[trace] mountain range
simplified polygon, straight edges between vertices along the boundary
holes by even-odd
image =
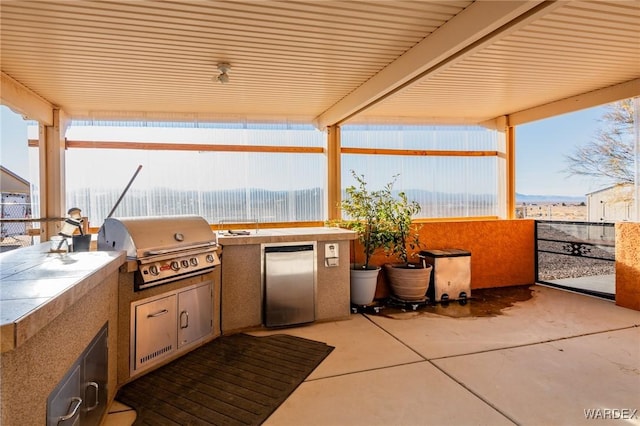
[[[516,203],[559,203],[563,202],[568,203],[577,203],[586,202],[586,197],[584,196],[551,195],[533,195],[516,193]]]

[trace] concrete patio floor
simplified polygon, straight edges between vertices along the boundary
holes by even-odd
[[[615,274],[610,274],[606,275],[587,276],[576,278],[566,278],[546,281],[550,283],[565,287],[585,290],[588,292],[593,292],[590,294],[596,294],[600,293],[604,295],[610,295],[613,297],[615,293],[616,284],[615,279]]]
[[[261,330],[248,333],[257,336],[284,333],[324,342],[336,348],[271,416],[264,424],[269,426],[318,425],[332,426],[379,425],[409,426],[418,425],[640,425],[640,312],[619,307],[609,301],[540,285],[523,288],[527,296],[507,307],[494,305],[487,311],[476,309],[484,303],[474,298],[465,307],[453,302],[450,306],[405,311],[384,308],[377,314],[354,314],[348,319],[277,330]],[[136,412],[116,402],[110,408],[104,426],[132,425]]]
[[[529,425],[562,425],[597,424],[640,425],[640,312],[618,307],[613,302],[542,286],[531,286],[532,297],[503,310],[499,315],[482,317],[472,316],[455,318],[431,312],[416,311],[370,314],[354,314],[347,320],[277,330],[251,332],[255,335],[284,333],[325,342],[336,348],[267,421],[265,425]]]

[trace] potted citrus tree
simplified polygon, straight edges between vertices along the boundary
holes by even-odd
[[[380,196],[381,202],[378,207],[380,210],[379,214],[384,222],[389,224],[388,237],[384,243],[384,248],[387,255],[396,257],[401,263],[388,263],[384,265],[385,272],[393,294],[399,299],[409,301],[415,301],[425,299],[431,278],[431,265],[427,265],[422,262],[409,262],[410,252],[420,248],[421,244],[419,236],[420,226],[413,223],[413,216],[420,212],[421,206],[415,201],[410,201],[405,193],[401,191],[394,197],[392,190],[393,184],[398,176],[395,176],[393,181],[382,190]]]
[[[385,211],[381,207],[386,202],[383,191],[369,191],[364,175],[358,175],[353,169],[351,173],[357,183],[346,188],[346,197],[340,204],[344,219],[338,225],[355,231],[362,250],[363,263],[354,263],[350,273],[351,303],[357,305],[367,305],[373,303],[380,267],[370,265],[371,258],[376,251],[389,244],[394,235],[386,219]]]

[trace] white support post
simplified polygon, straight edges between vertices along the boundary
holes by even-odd
[[[40,167],[40,218],[66,217],[65,204],[65,145],[64,130],[67,126],[67,120],[65,114],[59,110],[53,110],[53,125],[40,125],[39,147]],[[52,236],[57,235],[61,227],[61,223],[53,222],[42,222],[43,231],[41,235],[45,242]]]
[[[493,120],[482,124],[487,127],[495,129],[499,132],[501,139],[498,149],[499,153],[498,180],[498,216],[502,219],[513,219],[516,217],[515,208],[515,127],[509,125],[511,119],[507,116],[500,116]]]

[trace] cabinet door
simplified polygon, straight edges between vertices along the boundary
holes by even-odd
[[[315,321],[315,266],[317,262],[313,244],[302,244],[293,246],[265,246],[264,263],[264,319],[266,327],[297,324]]]
[[[206,284],[189,290],[178,293],[178,348],[182,347],[194,342],[206,336],[212,332],[212,321],[213,317],[211,283]]]
[[[87,349],[86,353],[82,359],[82,384],[84,393],[81,417],[81,421],[82,425],[98,425],[102,416],[106,409],[107,399],[108,363],[107,330],[106,326],[97,336]]]
[[[48,398],[47,405],[47,426],[53,426],[57,425],[64,426],[80,425],[80,408],[83,402],[81,395],[80,383],[81,377],[80,366],[77,362],[70,371]]]
[[[166,357],[176,350],[177,337],[176,328],[177,317],[176,312],[176,294],[135,306],[135,334],[135,343],[132,347],[132,370],[137,371],[149,366]]]

